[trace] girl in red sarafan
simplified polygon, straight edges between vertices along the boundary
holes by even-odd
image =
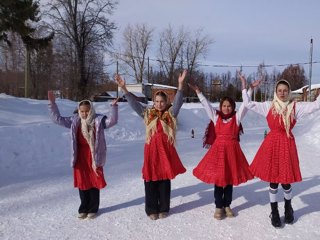
[[[294,220],[294,212],[291,204],[292,194],[292,190],[291,183],[302,181],[296,144],[292,131],[298,119],[319,109],[320,109],[320,97],[318,96],[315,102],[295,102],[290,98],[291,88],[288,81],[281,79],[276,83],[273,101],[259,102],[250,101],[247,106],[251,110],[266,117],[270,131],[266,136],[255,156],[250,166],[250,169],[253,175],[269,183],[269,196],[271,207],[271,224],[275,227],[281,227],[281,222],[278,210],[277,192],[280,183],[284,192],[284,223],[291,224]],[[251,94],[249,89],[248,96],[248,102]]]
[[[95,217],[99,209],[100,195],[100,189],[104,188],[106,185],[103,172],[103,167],[106,161],[106,142],[104,133],[104,129],[111,127],[117,123],[118,115],[117,99],[112,104],[112,108],[111,115],[108,119],[106,115],[96,114],[92,103],[88,100],[84,100],[79,103],[77,112],[73,116],[67,117],[62,117],[55,101],[55,97],[52,91],[48,91],[48,95],[50,116],[53,122],[59,125],[69,128],[71,132],[72,152],[71,166],[73,167],[74,183],[74,187],[79,189],[79,194],[81,203],[78,210],[79,215],[77,216],[81,219],[87,218],[91,219]]]
[[[234,213],[230,207],[232,200],[233,185],[238,185],[247,181],[253,178],[253,176],[249,170],[249,165],[241,149],[239,142],[239,134],[242,129],[241,122],[246,112],[245,109],[245,101],[240,107],[238,111],[235,111],[236,104],[233,99],[226,97],[222,98],[220,102],[220,109],[218,110],[214,109],[209,102],[200,91],[197,86],[188,85],[196,92],[201,103],[204,107],[211,121],[207,129],[207,137],[212,139],[213,143],[208,151],[198,165],[193,171],[193,175],[202,181],[209,184],[214,184],[214,193],[216,209],[215,208],[214,218],[220,220],[226,216],[229,217],[233,217]],[[244,78],[240,77],[242,84],[242,95],[247,96],[246,87],[246,82]],[[243,98],[246,101],[247,97]],[[205,141],[204,144],[209,143]]]
[[[124,80],[117,74],[116,80],[123,91],[129,104],[137,114],[143,118],[146,126],[146,140],[144,148],[144,162],[142,170],[142,176],[144,180],[145,190],[145,210],[147,215],[153,220],[167,217],[170,209],[171,179],[174,179],[177,175],[185,172],[186,170],[182,164],[175,148],[176,134],[176,126],[177,128],[176,118],[183,103],[183,97],[182,92],[183,84],[186,74],[186,70],[178,77],[178,89],[172,106],[167,95],[162,91],[156,92],[154,100],[154,104],[152,108],[148,108],[136,100],[133,94],[128,91]]]

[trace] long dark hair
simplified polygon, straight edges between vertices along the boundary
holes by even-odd
[[[220,106],[220,112],[222,108],[222,106],[224,101],[228,101],[231,105],[233,109],[233,111],[235,111],[236,105],[235,101],[231,98],[227,96],[223,97],[220,101],[220,105],[219,108]]]

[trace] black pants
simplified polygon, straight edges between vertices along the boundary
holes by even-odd
[[[282,188],[285,190],[289,190],[291,188],[291,184],[281,184]],[[270,188],[274,189],[278,189],[279,183],[270,183]]]
[[[169,180],[161,180],[159,181],[144,181],[145,189],[145,210],[147,215],[160,213],[161,212],[169,212],[170,208],[170,201],[171,185],[171,181]]]
[[[233,186],[232,185],[228,185],[224,187],[222,187],[215,185],[214,191],[214,195],[215,199],[216,208],[229,207],[232,201]]]
[[[78,212],[81,213],[97,213],[99,208],[100,194],[100,190],[96,188],[92,188],[88,190],[80,190],[79,188],[79,194],[81,202]]]

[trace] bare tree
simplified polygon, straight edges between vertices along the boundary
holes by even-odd
[[[61,35],[56,35],[56,36],[53,42],[54,54],[54,58],[53,69],[52,73],[51,80],[48,84],[48,88],[55,90],[60,90],[61,97],[66,98],[72,98],[72,89],[76,88],[78,80],[77,74],[76,57],[76,52],[72,42],[68,39]]]
[[[24,48],[25,48],[22,41],[18,36],[18,34],[13,32],[9,32],[7,36],[11,39],[9,47],[7,44],[3,43],[0,42],[0,50],[2,54],[0,56],[0,67],[7,71],[8,70],[15,71],[19,70],[23,71],[24,61]]]
[[[73,94],[78,98],[83,98],[89,96],[88,88],[90,72],[89,72],[92,68],[89,67],[89,59],[87,59],[89,49],[95,48],[104,49],[112,45],[113,32],[116,28],[114,23],[109,20],[106,16],[111,15],[117,3],[116,1],[110,0],[54,0],[49,5],[50,9],[48,14],[54,23],[52,27],[58,35],[63,36],[71,42],[75,53],[75,60],[77,75],[77,87],[74,87]]]
[[[29,0],[20,1],[2,0],[0,3],[0,41],[5,41],[10,47],[11,43],[11,39],[9,37],[9,32],[17,33],[20,37],[24,44],[25,48],[26,55],[25,62],[25,97],[29,96],[28,95],[28,84],[30,72],[30,56],[31,52],[37,51],[42,49],[46,47],[53,38],[54,34],[53,32],[49,33],[41,30],[42,34],[38,31],[41,19],[39,5],[39,1]]]
[[[280,78],[286,79],[290,84],[293,91],[304,86],[307,82],[307,77],[306,79],[304,68],[299,65],[289,65],[288,67],[284,69],[280,76]]]
[[[39,99],[46,99],[47,97],[48,86],[51,81],[53,65],[53,50],[52,43],[50,43],[46,48],[40,49],[31,53],[31,61],[30,66],[31,64],[30,79],[30,88],[28,92],[32,98]]]
[[[192,76],[193,71],[198,67],[198,61],[200,56],[201,56],[205,57],[208,52],[208,49],[209,45],[213,43],[213,39],[212,39],[207,35],[203,35],[203,29],[199,29],[195,31],[193,35],[189,34],[188,37],[186,45],[185,53],[185,57],[187,62],[188,68],[188,73]]]
[[[107,77],[107,75],[104,71],[104,59],[103,54],[99,53],[99,49],[97,49],[93,47],[89,49],[87,59],[88,57],[88,72],[87,70],[88,76],[87,74],[88,82],[90,83],[88,87],[88,91],[93,94],[96,94],[101,93],[99,87],[104,82]]]
[[[257,74],[257,79],[260,79],[261,81],[261,88],[262,88],[260,92],[260,99],[265,101],[267,100],[268,84],[267,72],[265,66],[264,62],[258,65],[256,76]]]
[[[149,28],[146,24],[137,24],[133,26],[129,25],[124,29],[123,36],[124,42],[123,44],[125,49],[123,54],[122,54],[117,57],[133,70],[134,75],[137,82],[140,83],[144,80],[144,73],[147,67],[146,60],[147,62],[146,55],[152,42],[152,35],[153,29]]]
[[[10,40],[10,45],[4,42],[0,42],[0,68],[3,72],[3,79],[0,79],[0,89],[8,94],[16,96],[23,96],[23,88],[22,90],[24,80],[23,78],[25,54],[25,47],[21,39],[16,32],[8,32],[7,35]]]
[[[178,67],[177,63],[178,65],[179,54],[183,54],[181,50],[182,50],[183,45],[186,41],[186,38],[187,34],[184,29],[183,27],[180,27],[177,33],[175,33],[173,28],[170,26],[162,32],[160,33],[159,46],[159,59],[160,67],[165,73],[170,84],[173,85],[173,83],[175,71]],[[184,67],[180,65],[180,69]],[[183,59],[182,56],[181,59]]]

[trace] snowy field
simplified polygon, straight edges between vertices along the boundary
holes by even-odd
[[[218,221],[213,218],[214,207],[213,186],[198,181],[192,174],[192,170],[206,152],[202,147],[202,136],[209,120],[199,103],[184,104],[178,117],[177,150],[187,170],[185,174],[179,175],[172,182],[171,210],[169,218],[152,221],[144,214],[144,188],[141,172],[143,159],[144,129],[143,121],[124,103],[119,103],[119,121],[116,126],[105,131],[108,149],[107,162],[104,169],[107,187],[101,191],[100,208],[98,218],[91,220],[77,220],[77,211],[80,202],[77,189],[73,188],[72,170],[70,166],[70,141],[69,130],[52,123],[48,116],[47,106],[48,101],[12,97],[4,94],[0,94],[0,239],[20,240],[73,239],[99,239],[118,240],[159,239],[164,240],[193,239],[233,239],[242,240],[298,239],[303,240],[320,239],[320,229],[318,225],[320,218],[320,111],[315,113],[300,121],[294,129],[300,160],[303,182],[293,184],[293,206],[296,218],[293,225],[287,225],[279,229],[272,228],[269,217],[270,210],[267,183],[255,179],[234,188],[232,207],[236,214],[235,218]],[[251,162],[263,138],[264,132],[267,128],[265,119],[250,111],[243,121],[244,133],[241,137],[241,146],[249,162]],[[69,116],[77,106],[76,102],[58,99],[57,103],[63,116]],[[110,110],[109,103],[95,103],[96,112],[107,114]],[[279,192],[281,218],[283,218],[283,196],[281,188]],[[195,139],[191,138],[191,129],[195,129]]]

